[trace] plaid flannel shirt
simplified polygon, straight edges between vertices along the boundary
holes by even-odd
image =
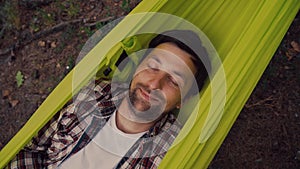
[[[55,168],[66,159],[85,147],[97,133],[105,124],[112,114],[116,109],[116,104],[120,103],[121,101],[127,93],[119,88],[114,90],[118,92],[112,96],[110,83],[106,81],[101,80],[96,82],[95,87],[90,85],[86,87],[83,91],[79,93],[74,102],[65,108],[48,123],[44,128],[40,130],[37,136],[32,139],[30,143],[23,148],[7,166],[7,168]],[[116,166],[115,168],[157,168],[159,164],[179,132],[181,127],[172,113],[169,113],[161,119],[148,131],[139,139],[136,142]],[[154,138],[151,142],[146,139],[151,139]]]

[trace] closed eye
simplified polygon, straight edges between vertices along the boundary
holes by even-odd
[[[147,63],[147,67],[152,71],[159,71],[159,63],[154,60],[150,59]]]
[[[179,85],[175,79],[170,75],[168,76],[168,80],[171,84],[173,86],[177,88]]]

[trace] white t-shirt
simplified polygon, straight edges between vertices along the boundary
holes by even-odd
[[[72,156],[60,165],[58,168],[63,169],[110,169],[115,167],[122,158],[133,145],[145,132],[134,134],[127,134],[118,129],[116,125],[116,113],[115,111],[107,123],[89,143],[77,153]]]

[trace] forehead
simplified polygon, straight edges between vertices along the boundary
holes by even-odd
[[[196,70],[195,66],[192,60],[192,56],[191,55],[174,44],[172,43],[170,43],[166,42],[168,43],[163,43],[159,45],[151,51],[149,55],[147,56],[145,60],[150,60],[148,59],[154,58],[160,61],[162,63],[161,64],[170,69],[177,69],[178,71],[182,70],[183,71],[191,71],[193,75],[194,73],[195,75]]]

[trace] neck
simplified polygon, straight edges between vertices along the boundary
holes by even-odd
[[[142,122],[134,119],[132,113],[132,109],[129,108],[128,102],[129,101],[124,98],[119,107],[116,113],[116,124],[118,129],[124,132],[129,134],[133,134],[147,131],[148,130],[155,124],[155,121],[149,122]]]
[[[117,128],[125,133],[132,134],[140,133],[143,132],[147,131],[153,126],[154,122],[148,123],[140,123],[132,121],[129,119],[125,117],[118,111],[116,113],[116,122]]]

